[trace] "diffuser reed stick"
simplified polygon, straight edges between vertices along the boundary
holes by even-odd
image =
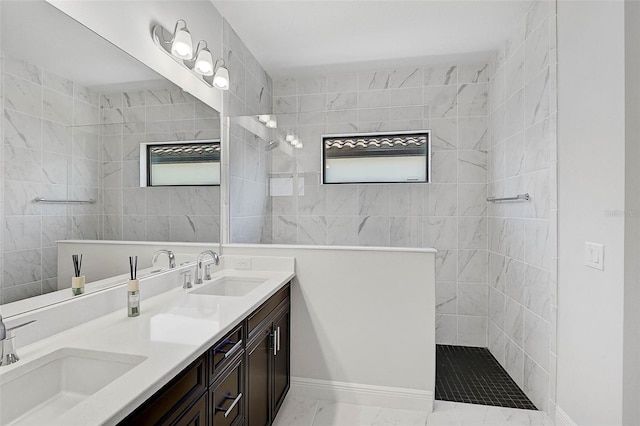
[[[80,277],[82,261],[82,254],[79,255],[75,254],[73,256],[72,254],[72,259],[74,267],[75,277]]]
[[[137,279],[137,268],[138,256],[131,256],[129,257],[130,263],[130,279],[133,280]]]
[[[74,296],[79,295],[84,293],[85,277],[81,275],[82,259],[82,254],[78,255],[79,254],[73,254],[72,259],[74,270],[74,277],[72,277],[72,293]]]

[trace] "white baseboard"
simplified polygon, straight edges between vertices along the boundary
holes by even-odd
[[[555,418],[555,422],[557,426],[578,426],[576,422],[572,420],[568,414],[558,406],[556,406]]]
[[[291,391],[294,395],[308,398],[329,400],[348,403],[398,409],[429,411],[433,411],[434,396],[433,392],[422,390],[380,386],[362,384],[320,380],[296,377],[291,377]]]

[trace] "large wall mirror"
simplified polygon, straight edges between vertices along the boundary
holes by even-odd
[[[43,0],[1,2],[2,56],[2,138],[3,150],[2,173],[2,268],[1,302],[8,303],[64,288],[58,281],[58,240],[111,240],[220,243],[220,179],[204,179],[202,174],[219,167],[220,120],[218,112],[184,91]],[[155,164],[175,171],[186,164],[206,160],[205,168],[193,179],[201,179],[197,185],[182,181],[151,186],[141,185],[140,151],[142,143],[166,147]],[[184,148],[185,143],[191,147],[189,153]],[[198,154],[192,147],[201,147]]]

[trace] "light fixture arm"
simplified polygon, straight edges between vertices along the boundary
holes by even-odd
[[[218,69],[218,65],[219,61],[221,63],[220,66],[224,66],[225,64],[224,59],[220,58],[217,58],[214,64],[214,72]]]
[[[207,42],[203,40],[199,40],[201,41],[198,41],[196,48],[195,56],[197,57],[198,53],[200,53],[202,49],[204,49],[208,47],[207,44]]]
[[[175,39],[175,36],[178,30],[181,23],[183,24],[183,28],[187,29],[186,21],[179,19],[176,23],[171,39],[167,40],[163,38],[161,42],[168,44],[172,44]],[[159,26],[160,25],[156,25],[153,30],[155,31],[155,27]]]

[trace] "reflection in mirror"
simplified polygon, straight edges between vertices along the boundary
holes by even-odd
[[[272,242],[271,235],[271,199],[268,186],[271,175],[273,152],[284,146],[277,138],[277,130],[272,127],[272,120],[264,120],[264,116],[243,116],[229,118],[230,150],[230,186],[229,190],[230,204],[230,242],[238,243],[268,244]]]
[[[217,112],[44,1],[1,1],[2,57],[1,79],[4,89],[2,139],[4,156],[1,187],[4,192],[2,248],[1,301],[7,303],[69,287],[70,279],[59,279],[57,240],[121,240],[219,243],[219,186],[140,187],[140,144],[181,141],[219,143],[220,123]],[[84,256],[87,284],[104,276],[91,276],[91,264],[102,260]],[[36,196],[58,203],[35,203]],[[141,268],[149,266],[151,259],[141,259]],[[43,43],[53,35],[56,43]],[[95,203],[72,203],[94,199]]]
[[[220,185],[220,140],[202,140],[178,143],[172,142],[148,142],[140,144],[141,187],[152,186],[201,186]]]

